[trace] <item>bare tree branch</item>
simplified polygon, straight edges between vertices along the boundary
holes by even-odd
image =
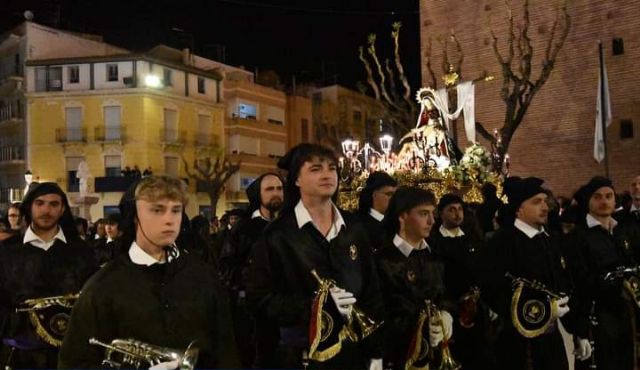
[[[378,100],[380,99],[380,92],[378,87],[373,78],[373,72],[370,65],[368,61],[364,56],[363,47],[359,47],[359,58],[361,62],[362,62],[367,73],[367,82],[371,88],[374,93],[375,98]]]
[[[217,155],[213,164],[210,157],[195,159],[193,165],[195,172],[190,169],[186,159],[182,156],[182,160],[188,177],[203,185],[210,199],[211,211],[215,217],[217,203],[224,189],[225,184],[233,174],[239,171],[241,164],[240,160],[236,163],[231,163],[227,157],[223,157],[221,162],[221,155]]]

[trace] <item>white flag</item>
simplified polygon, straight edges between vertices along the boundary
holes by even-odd
[[[605,121],[606,128],[610,125],[612,119],[608,81],[606,67],[604,63],[604,59],[603,59],[601,68],[603,72],[600,75],[598,84],[597,103],[595,124],[594,147],[594,158],[599,164],[605,157],[605,144],[602,122],[602,117],[603,111],[601,95],[603,89],[601,87],[603,82],[601,77],[604,76],[604,99]]]

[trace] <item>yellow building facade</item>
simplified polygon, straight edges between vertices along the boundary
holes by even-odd
[[[218,73],[174,64],[140,55],[127,55],[104,58],[85,58],[31,61],[27,62],[27,137],[28,165],[37,181],[55,181],[68,192],[72,200],[77,198],[78,187],[77,170],[80,162],[85,161],[93,178],[89,182],[88,193],[98,196],[98,203],[91,207],[91,215],[94,220],[114,210],[132,178],[120,175],[124,169],[137,167],[141,173],[149,167],[154,174],[166,174],[188,179],[183,159],[191,167],[195,159],[223,153],[224,142],[223,125],[225,107],[221,99],[222,77]],[[209,214],[209,200],[206,194],[198,191],[194,180],[189,179],[190,199],[186,214],[192,217],[199,213]],[[218,202],[218,214],[226,209],[225,198]]]

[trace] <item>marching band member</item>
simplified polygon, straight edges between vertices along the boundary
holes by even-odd
[[[560,317],[565,327],[576,334],[577,358],[582,359],[590,357],[590,347],[585,332],[579,331],[571,314],[567,314],[581,303],[574,297],[569,298],[561,293],[570,294],[573,289],[565,261],[555,240],[548,235],[544,227],[547,221],[548,208],[545,190],[542,186],[543,180],[533,177],[511,180],[505,187],[509,203],[508,216],[510,221],[504,228],[500,228],[489,244],[489,262],[493,260],[487,286],[483,291],[493,310],[504,319],[505,326],[498,338],[498,368],[505,370],[531,369],[538,370],[568,370],[568,361],[557,321]],[[521,279],[537,283],[525,285]],[[513,292],[514,277],[518,288]],[[546,290],[537,289],[542,285]]]
[[[452,317],[446,310],[439,313],[444,323],[438,323],[425,317],[421,320],[421,311],[427,309],[426,300],[442,308],[445,294],[444,277],[444,266],[425,239],[433,226],[436,200],[432,193],[418,188],[399,187],[391,198],[384,222],[387,233],[390,237],[376,255],[379,274],[387,315],[384,326],[385,340],[385,356],[392,369],[404,369],[409,361],[409,366],[427,366],[428,359],[425,349],[429,347],[438,347],[443,340],[448,340],[452,334]],[[420,346],[421,341],[428,341],[429,346]],[[423,332],[428,333],[423,339]],[[407,354],[415,352],[413,356]]]
[[[337,160],[331,150],[315,144],[300,144],[289,151],[279,162],[279,167],[288,171],[285,187],[285,204],[280,217],[268,226],[261,239],[255,246],[248,295],[258,320],[273,320],[280,328],[280,342],[277,355],[281,368],[300,368],[303,357],[309,356],[309,368],[354,369],[382,369],[381,349],[377,343],[377,331],[360,341],[343,340],[344,329],[351,323],[356,306],[375,321],[382,320],[383,306],[369,241],[364,230],[352,216],[338,209],[333,201],[338,189]],[[319,288],[319,281],[311,274],[313,269],[320,278],[333,280],[326,304],[315,304],[314,295]],[[312,312],[322,316],[320,322],[316,322]],[[310,330],[310,322],[320,333]]]
[[[92,337],[106,344],[115,339],[131,339],[162,347],[185,349],[194,339],[200,352],[197,366],[204,368],[230,368],[238,364],[227,298],[214,269],[199,258],[178,248],[175,243],[179,233],[183,210],[187,202],[186,186],[180,179],[163,176],[149,176],[136,183],[124,194],[120,204],[123,228],[122,245],[129,245],[128,251],[119,255],[105,266],[87,282],[73,310],[69,329],[61,349],[58,364],[60,368],[99,368],[105,352],[103,347],[88,344]],[[177,361],[170,361],[160,365],[166,369],[177,368]]]
[[[30,322],[28,312],[16,312],[16,308],[27,299],[37,299],[78,293],[85,282],[98,268],[94,260],[91,248],[79,238],[65,193],[54,183],[40,183],[30,190],[25,197],[21,206],[28,227],[23,236],[17,243],[4,245],[0,249],[0,323],[2,342],[0,364],[7,368],[54,368],[57,362],[58,350],[52,343],[59,346],[55,337],[48,322]],[[61,312],[59,316],[63,321],[67,314]],[[39,336],[35,326],[39,326]]]
[[[567,247],[567,257],[576,287],[576,292],[581,297],[582,331],[587,331],[589,325],[587,318],[592,302],[595,303],[595,314],[598,325],[594,327],[595,358],[598,370],[634,370],[634,332],[632,316],[637,293],[625,290],[625,281],[629,276],[614,276],[610,279],[606,277],[608,272],[612,272],[620,268],[637,266],[628,236],[612,216],[615,210],[615,192],[610,180],[603,177],[594,177],[577,192],[578,206],[581,212],[581,219],[569,236]]]

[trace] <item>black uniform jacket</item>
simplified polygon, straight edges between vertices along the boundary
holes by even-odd
[[[357,300],[356,305],[367,315],[375,321],[381,321],[384,315],[384,308],[370,245],[364,230],[352,215],[341,212],[346,225],[329,243],[311,222],[299,229],[294,212],[283,214],[266,228],[263,236],[254,247],[248,290],[249,301],[257,316],[275,321],[281,328],[281,341],[282,345],[302,348],[307,347],[308,329],[313,298],[318,287],[318,283],[310,272],[314,268],[320,277],[334,280],[337,286],[353,293]],[[377,343],[377,332],[359,346],[359,352],[368,359],[381,357],[380,349]],[[334,304],[329,297],[326,304]],[[296,343],[295,336],[301,340]]]
[[[80,238],[72,238],[65,243],[57,238],[48,251],[30,244],[22,244],[22,239],[16,244],[5,245],[0,248],[0,328],[2,338],[14,338],[23,344],[25,349],[32,347],[37,348],[49,346],[37,338],[28,317],[27,313],[16,313],[15,308],[27,299],[47,297],[78,293],[86,281],[98,268],[95,262],[92,249]]]
[[[219,263],[220,274],[223,281],[226,285],[236,291],[245,289],[247,273],[252,246],[260,236],[269,222],[261,217],[255,217],[250,219],[241,221],[240,225],[231,231],[229,237],[225,241],[222,248]]]
[[[105,266],[87,282],[79,299],[73,309],[70,326],[61,349],[58,366],[62,368],[98,368],[104,358],[104,348],[89,344],[89,339],[93,337],[108,344],[114,339],[133,339],[155,345],[183,350],[195,339],[200,352],[197,368],[230,368],[237,365],[237,353],[233,336],[227,298],[213,268],[197,257],[183,252],[179,257],[169,263],[146,266],[133,263],[127,253],[122,254]]]
[[[382,221],[379,221],[367,213],[366,215],[360,214],[358,216],[367,234],[371,240],[380,241],[387,239],[386,234],[386,230]],[[385,244],[378,242],[371,245],[373,246],[375,252]]]
[[[615,312],[624,306],[623,298],[622,278],[609,281],[604,281],[604,274],[623,266],[632,267],[637,265],[633,256],[634,252],[628,236],[620,226],[614,228],[612,234],[600,226],[589,227],[585,224],[578,224],[569,236],[566,245],[566,253],[570,268],[576,284],[576,291],[580,296],[583,303],[580,322],[582,330],[586,331],[588,327],[588,314],[592,303],[594,300],[598,311],[611,309]]]
[[[570,312],[561,319],[567,330],[585,339],[587,334],[576,325],[577,319],[577,313],[583,304],[573,286],[573,282],[560,246],[561,239],[542,233],[530,239],[525,233],[513,226],[508,226],[499,230],[489,243],[487,265],[489,266],[486,283],[483,290],[483,295],[488,301],[492,309],[499,315],[504,318],[507,328],[506,332],[515,332],[512,324],[510,311],[512,295],[512,289],[511,280],[504,275],[508,272],[514,276],[542,283],[550,290],[559,294],[563,293],[570,296],[569,304]]]
[[[426,307],[425,301],[429,300],[444,309],[450,309],[444,300],[445,296],[444,275],[444,263],[430,249],[414,250],[407,257],[389,240],[376,256],[377,265],[387,314],[384,327],[385,339],[385,359],[389,360],[395,364],[398,368],[404,365],[409,345],[415,331],[420,311]]]

